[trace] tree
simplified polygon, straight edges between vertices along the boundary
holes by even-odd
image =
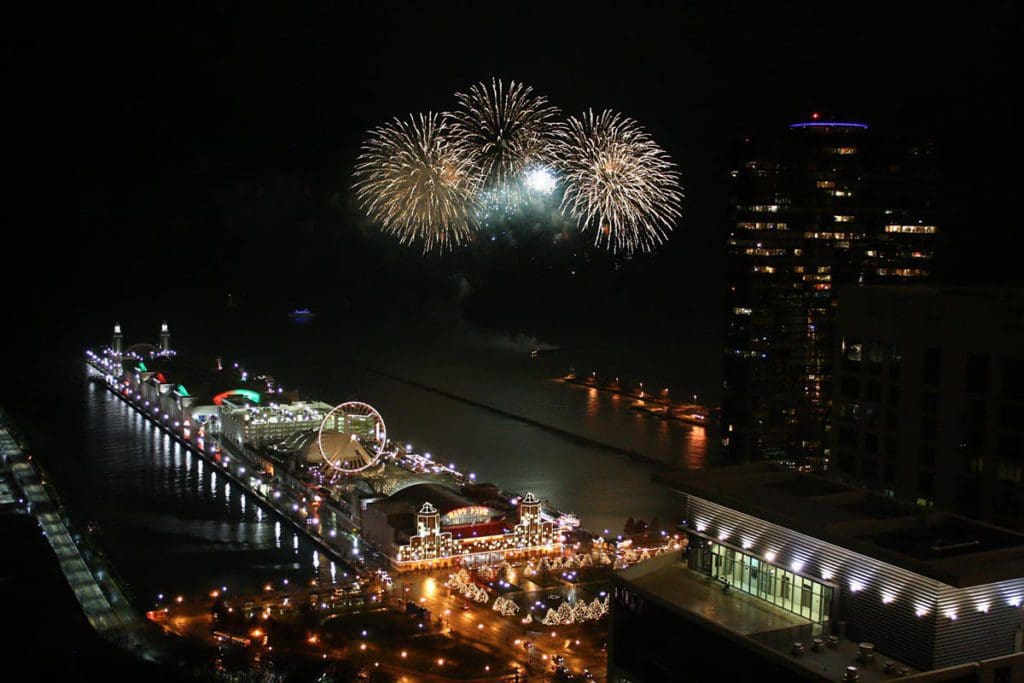
[[[636,523],[633,517],[630,516],[626,521],[624,529],[624,533],[627,535],[631,535],[636,533]]]

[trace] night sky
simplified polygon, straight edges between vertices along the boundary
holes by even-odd
[[[503,319],[569,320],[620,311],[648,320],[698,319],[711,326],[719,314],[726,229],[729,149],[746,135],[771,132],[818,110],[828,117],[866,121],[879,131],[934,141],[939,151],[941,274],[949,282],[1019,282],[1019,76],[1012,64],[1020,23],[1006,1],[947,11],[932,3],[604,3],[345,3],[290,4],[268,14],[244,4],[200,3],[183,7],[57,8],[8,17],[3,52],[10,88],[6,94],[10,202],[1,259],[9,309],[60,328],[61,319],[106,314],[113,303],[176,310],[206,299],[220,304],[231,290],[242,303],[328,306],[337,293],[410,311],[422,310],[424,298],[455,298],[470,285],[464,312],[482,324],[501,326]],[[454,91],[493,76],[526,81],[565,112],[612,107],[640,121],[680,165],[686,196],[683,221],[660,252],[617,264],[602,253],[584,249],[551,250],[528,240],[476,248],[444,257],[424,256],[381,235],[356,212],[350,188],[352,166],[365,130],[395,115],[452,107]],[[97,275],[100,265],[121,277]]]

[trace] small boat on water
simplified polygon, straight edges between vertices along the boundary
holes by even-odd
[[[288,317],[295,322],[306,322],[316,317],[316,314],[307,308],[297,309],[289,312]]]

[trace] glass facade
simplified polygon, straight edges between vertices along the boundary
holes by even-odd
[[[830,619],[834,591],[832,587],[771,564],[759,558],[712,541],[704,540],[700,543],[691,544],[691,567],[709,575],[713,578],[728,582],[732,588],[743,591],[817,623],[827,623]]]

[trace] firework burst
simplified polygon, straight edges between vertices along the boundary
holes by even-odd
[[[614,252],[648,251],[664,242],[680,215],[681,192],[678,173],[669,157],[634,120],[606,109],[597,116],[590,110],[579,118],[571,117],[557,129],[553,151],[564,186],[562,209],[584,230],[595,228],[595,245],[605,244]]]
[[[434,112],[395,120],[369,131],[356,165],[354,189],[363,210],[387,232],[396,235],[403,245],[422,240],[425,252],[434,248],[449,249],[468,240],[474,228],[477,198],[480,182],[479,172],[461,145],[454,144],[444,117]]]
[[[477,83],[464,93],[455,93],[459,106],[445,117],[450,122],[453,136],[478,167],[487,190],[506,188],[514,189],[520,183],[527,168],[534,165],[546,165],[550,160],[550,144],[553,139],[553,124],[559,110],[548,104],[546,97],[534,95],[530,86],[512,81],[506,86],[500,79],[492,79],[491,84]]]

